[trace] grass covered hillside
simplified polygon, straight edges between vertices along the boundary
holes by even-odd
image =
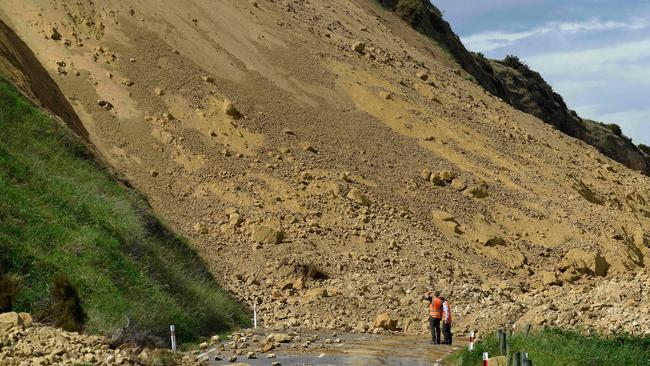
[[[207,333],[226,330],[247,322],[241,307],[219,287],[192,250],[158,221],[140,196],[117,182],[107,171],[91,158],[85,146],[73,135],[27,101],[5,82],[0,82],[0,290],[0,311],[16,310],[32,313],[37,319],[73,329],[85,320],[84,330],[94,333],[114,334],[127,340],[154,341],[167,334],[169,325],[175,324],[180,338],[189,339]]]

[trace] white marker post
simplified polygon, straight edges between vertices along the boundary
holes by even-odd
[[[475,335],[473,331],[471,331],[469,335],[469,340],[468,349],[471,353],[472,352],[474,351],[474,347]]]
[[[254,324],[254,328],[257,328],[257,317],[256,304],[254,304],[253,307],[254,315],[253,313],[254,317],[253,320]]]
[[[483,366],[489,366],[489,357],[488,352],[484,352],[483,355]]]
[[[176,351],[177,346],[176,343],[175,326],[173,325],[170,326],[171,338],[171,347],[172,351]]]

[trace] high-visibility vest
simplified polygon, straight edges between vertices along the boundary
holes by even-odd
[[[433,298],[429,306],[429,308],[430,316],[435,319],[441,319],[442,315],[442,302],[438,297],[434,297],[436,298]]]
[[[445,303],[443,305],[442,320],[450,324],[452,323],[452,320],[451,307],[448,301],[445,301]]]

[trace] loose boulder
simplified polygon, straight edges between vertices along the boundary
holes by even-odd
[[[387,330],[396,330],[397,328],[398,320],[391,317],[390,314],[386,313],[382,313],[378,315],[377,316],[373,324],[374,328],[379,328]]]
[[[0,332],[3,332],[15,327],[27,327],[32,325],[33,321],[31,315],[27,313],[8,312],[0,314]]]
[[[287,334],[283,333],[273,333],[268,335],[266,339],[267,343],[277,342],[280,343],[289,343],[293,341],[293,337]]]
[[[541,279],[542,283],[544,286],[548,286],[561,285],[561,283],[556,273],[552,271],[545,271],[541,272]]]
[[[481,183],[476,184],[468,188],[463,192],[465,196],[476,198],[484,198],[488,196],[488,186],[485,182],[481,182]]]
[[[371,203],[367,197],[362,191],[357,188],[351,188],[346,197],[352,201],[362,206],[367,206]]]
[[[568,251],[561,262],[559,267],[562,272],[572,268],[580,273],[598,276],[606,276],[609,265],[599,252],[590,252],[580,249],[575,248]]]
[[[327,290],[323,288],[311,288],[303,295],[303,299],[307,302],[313,302],[326,297],[328,296]]]
[[[256,227],[253,233],[253,240],[258,243],[267,244],[278,244],[282,242],[284,238],[284,231],[280,228],[276,226],[262,225]]]

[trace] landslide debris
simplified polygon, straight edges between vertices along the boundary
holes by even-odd
[[[240,301],[257,307],[260,325],[266,328],[421,334],[427,333],[426,306],[420,295],[433,286],[454,302],[457,334],[534,319],[536,324],[648,333],[649,315],[642,299],[647,295],[645,266],[649,255],[650,211],[649,179],[610,159],[582,141],[569,137],[532,115],[517,110],[476,83],[446,50],[444,38],[434,43],[392,14],[365,0],[247,2],[225,0],[213,8],[197,1],[166,0],[161,4],[112,0],[100,5],[81,3],[56,8],[41,0],[18,3],[24,15],[41,9],[42,21],[32,24],[13,14],[11,24],[43,60],[54,80],[75,104],[101,155],[143,192],[155,210],[188,238],[214,275]],[[62,42],[44,41],[43,32],[55,25],[65,41],[83,35],[83,46],[68,48]],[[81,76],[57,74],[54,60],[65,60],[67,70],[80,69]],[[237,118],[223,105],[225,100],[236,101]],[[107,111],[96,104],[101,99],[114,106]],[[130,88],[120,82],[125,78],[135,81]],[[85,25],[103,23],[102,30]],[[624,302],[624,308],[605,306]],[[80,17],[89,22],[69,21]]]

